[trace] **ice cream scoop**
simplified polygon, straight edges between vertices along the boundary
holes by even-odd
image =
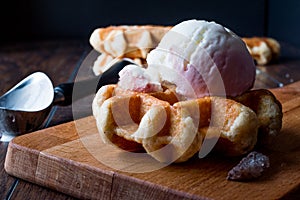
[[[256,67],[253,60],[241,38],[228,29],[214,22],[209,22],[202,20],[189,20],[178,24],[171,29],[162,39],[158,46],[147,55],[148,70],[159,74],[160,82],[168,82],[176,85],[176,92],[181,95],[189,99],[215,95],[224,96],[236,96],[251,88],[254,84]],[[121,73],[120,78],[124,75],[128,76],[129,73]],[[144,77],[144,81],[150,81],[149,77]],[[124,70],[134,71],[134,69],[127,69],[125,66]],[[142,76],[138,78],[141,80]],[[131,88],[138,88],[136,86]]]
[[[115,83],[118,81],[118,73],[124,66],[135,63],[131,59],[127,59],[123,58],[123,59],[114,63],[109,69],[99,76],[93,78],[75,82],[63,83],[53,88],[52,82],[46,74],[39,72],[34,73],[24,79],[6,93],[0,97],[0,141],[5,142],[10,141],[13,137],[21,135],[38,129],[46,120],[52,107],[56,105],[62,106],[66,106],[70,105],[77,100],[92,94],[104,85]]]

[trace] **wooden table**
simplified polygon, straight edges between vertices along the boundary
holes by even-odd
[[[86,40],[77,40],[75,41],[44,41],[21,43],[15,44],[11,43],[0,46],[0,96],[4,93],[24,77],[36,71],[44,71],[52,80],[54,85],[65,82],[72,81],[76,77],[78,70],[82,68],[81,64],[89,54],[91,52],[91,48]],[[276,63],[264,67],[258,66],[258,75],[255,88],[272,88],[288,84],[300,79],[300,50],[282,42],[282,54],[280,60]],[[3,168],[8,142],[0,142],[0,199],[75,199],[66,195],[19,179],[11,176],[5,172]],[[73,120],[71,105],[67,107],[56,107],[51,111],[50,116],[44,128],[52,126]],[[295,198],[299,199],[300,189],[298,189],[287,196],[286,199]],[[83,117],[91,114],[89,110],[84,109],[78,115]],[[85,64],[86,70],[91,71],[89,65]],[[82,99],[82,102],[86,104],[90,101]]]

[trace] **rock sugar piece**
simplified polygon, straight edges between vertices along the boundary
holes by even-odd
[[[227,177],[228,180],[240,181],[249,180],[257,178],[262,175],[263,172],[270,166],[269,159],[269,158],[261,153],[255,151],[250,153],[249,152],[248,156],[242,159],[239,164],[230,170]]]

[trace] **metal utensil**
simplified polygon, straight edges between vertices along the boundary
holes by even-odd
[[[67,83],[61,84],[54,88],[52,83],[48,76],[41,72],[37,72],[30,75],[24,79],[2,96],[0,98],[0,137],[2,133],[1,141],[10,141],[13,137],[36,130],[41,126],[46,119],[52,107],[56,105],[61,106],[66,106],[72,104],[72,102],[96,92],[103,85],[115,83],[118,81],[118,72],[129,64],[133,64],[133,61],[129,59],[124,59],[114,64],[100,76],[90,79],[77,82]],[[73,94],[74,87],[76,90],[76,95]]]

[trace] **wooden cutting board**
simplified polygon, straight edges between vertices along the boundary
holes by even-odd
[[[215,155],[200,159],[196,156],[186,163],[173,164],[151,172],[144,162],[137,162],[127,163],[122,152],[108,145],[102,143],[92,116],[18,137],[11,141],[8,148],[5,164],[5,168],[8,173],[19,178],[71,195],[78,198],[93,199],[200,199],[208,198],[217,199],[277,199],[284,196],[299,186],[300,179],[300,91],[300,81],[285,87],[273,90],[274,93],[283,105],[283,127],[280,135],[271,150],[261,150],[270,157],[271,167],[261,178],[251,182],[234,182],[226,180],[227,172],[238,163],[239,159],[219,157]],[[123,168],[142,172],[148,170],[149,172],[140,173],[124,172]],[[116,170],[114,166],[117,162],[120,170]]]

